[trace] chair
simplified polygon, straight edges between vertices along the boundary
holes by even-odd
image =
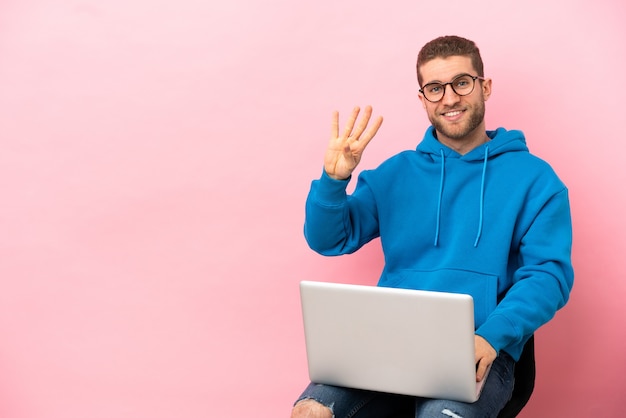
[[[534,389],[535,378],[536,374],[534,346],[534,335],[526,342],[519,360],[516,364],[514,373],[515,381],[512,397],[500,412],[497,418],[512,418],[516,417],[527,403]]]

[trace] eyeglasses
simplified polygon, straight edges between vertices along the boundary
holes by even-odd
[[[459,96],[465,96],[471,94],[474,89],[476,79],[485,80],[485,78],[478,76],[472,76],[468,74],[461,74],[448,83],[441,83],[435,82],[426,84],[419,92],[422,93],[427,100],[434,103],[440,101],[445,96],[445,89],[447,85],[450,85],[453,91]]]

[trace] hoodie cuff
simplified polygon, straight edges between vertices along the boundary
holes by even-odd
[[[315,194],[315,200],[320,204],[326,206],[335,206],[343,204],[346,199],[346,189],[351,177],[344,180],[337,180],[332,178],[323,170],[322,175],[318,181],[316,181]]]
[[[504,348],[521,340],[522,336],[516,326],[506,317],[502,315],[493,315],[481,326],[476,330],[476,334],[486,339],[498,353]]]

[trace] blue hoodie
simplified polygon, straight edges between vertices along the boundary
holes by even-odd
[[[321,254],[331,256],[352,253],[379,236],[386,261],[378,286],[466,293],[474,297],[476,331],[498,351],[504,350],[517,360],[526,341],[542,325],[551,319],[567,301],[573,284],[573,269],[571,263],[572,228],[567,189],[547,163],[529,153],[523,133],[515,130],[508,131],[502,128],[487,132],[490,140],[463,156],[436,140],[434,128],[430,127],[415,151],[402,152],[384,162],[376,169],[361,172],[353,195],[346,195],[347,180],[334,180],[324,173],[320,179],[313,182],[306,204],[305,236],[310,247]]]

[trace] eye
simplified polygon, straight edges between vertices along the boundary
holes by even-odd
[[[472,78],[466,75],[464,75],[453,81],[455,89],[459,89],[461,90],[468,89],[472,86],[472,82],[473,82]]]
[[[442,86],[439,84],[430,84],[426,86],[425,85],[425,89],[428,93],[432,94],[436,94],[441,92]]]

